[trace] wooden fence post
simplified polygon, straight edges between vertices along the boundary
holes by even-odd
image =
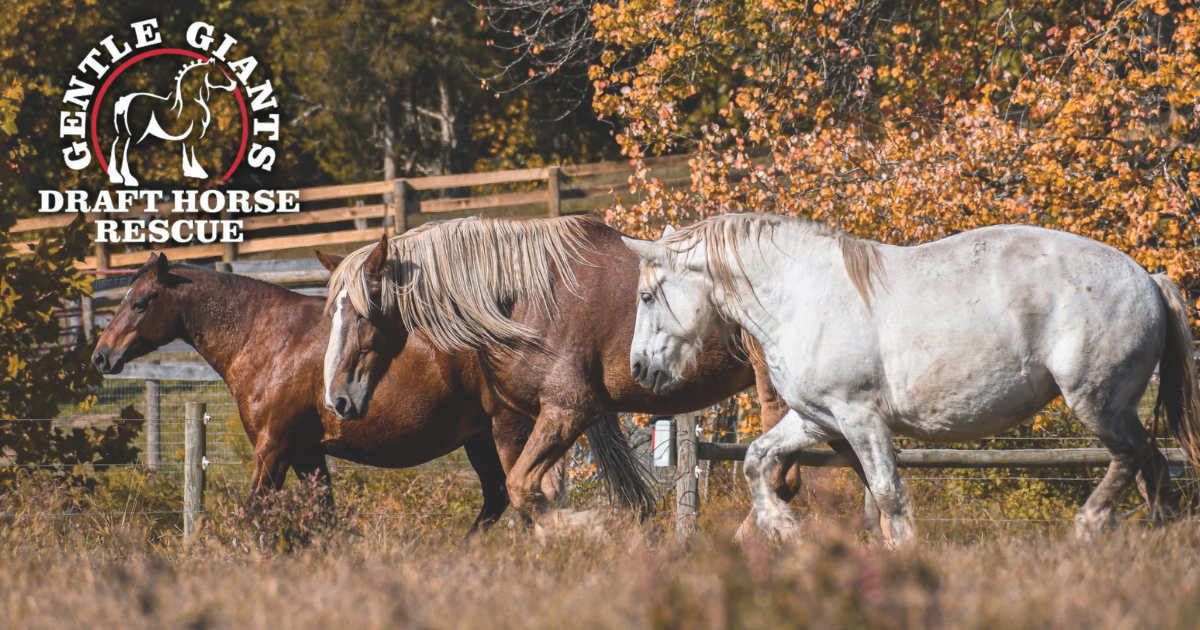
[[[698,449],[697,426],[699,414],[691,413],[677,417],[678,435],[678,449],[676,491],[677,511],[676,528],[677,538],[684,539],[696,531],[699,506],[698,479],[697,475],[698,465]]]
[[[146,464],[147,468],[158,471],[161,465],[161,397],[160,382],[156,380],[146,380],[145,384],[146,402],[145,426],[146,430]]]
[[[89,295],[80,294],[80,321],[79,326],[82,333],[79,338],[83,344],[90,349],[94,346],[96,340],[94,332],[95,322],[95,317],[94,298]]]
[[[413,196],[413,187],[405,180],[397,178],[394,182],[394,235],[404,234],[408,228],[407,217],[410,211],[410,200]]]
[[[561,215],[561,171],[560,167],[555,166],[548,169],[549,217],[553,218]]]
[[[223,244],[222,259],[221,263],[218,267],[220,271],[232,273],[233,269],[231,263],[237,260],[238,254],[238,243],[227,242]],[[230,212],[226,209],[221,211],[220,215],[220,219],[225,220],[231,220]]]
[[[184,501],[184,536],[186,541],[192,540],[197,532],[198,520],[204,509],[206,454],[206,403],[186,402],[185,425]]]
[[[84,331],[84,337],[90,348],[95,342],[94,330],[96,323],[95,317],[94,298],[90,296],[81,296],[81,326]],[[94,246],[95,264],[95,271],[99,272],[108,270],[110,266],[110,261],[106,243],[96,242]],[[95,274],[92,282],[98,277],[104,277],[100,274]]]

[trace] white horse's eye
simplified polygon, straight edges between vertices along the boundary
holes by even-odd
[[[649,304],[652,300],[652,294],[647,291],[641,291],[641,300],[645,303]]]

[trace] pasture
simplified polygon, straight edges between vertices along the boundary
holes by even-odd
[[[672,468],[659,468],[660,511],[641,524],[612,515],[601,537],[574,532],[542,541],[519,522],[511,508],[493,531],[471,543],[461,542],[481,503],[479,485],[460,452],[415,469],[388,471],[333,461],[335,508],[324,509],[317,489],[290,478],[283,494],[259,509],[249,502],[250,452],[223,384],[167,382],[161,388],[163,458],[160,473],[139,465],[82,471],[95,485],[89,492],[31,471],[2,500],[0,526],[0,628],[173,627],[207,628],[288,627],[556,628],[560,627],[703,628],[843,627],[918,628],[1192,628],[1200,609],[1200,528],[1191,519],[1157,530],[1142,520],[1141,499],[1131,492],[1121,509],[1130,518],[1097,546],[1078,545],[1070,535],[1070,517],[1104,470],[906,470],[916,504],[921,545],[890,551],[862,530],[861,485],[847,469],[805,469],[804,491],[794,503],[805,527],[802,539],[781,545],[756,540],[738,547],[730,539],[750,505],[744,481],[730,462],[702,462],[699,530],[684,542],[675,538]],[[182,534],[182,402],[205,401],[210,411],[207,510],[197,540],[185,544]],[[1091,444],[1068,413],[1051,410],[1034,426],[959,448],[1080,447]],[[582,444],[572,454],[571,504],[580,508],[607,506]],[[109,380],[92,415],[144,404],[141,382]],[[644,447],[646,430],[632,430],[631,439]],[[702,426],[717,427],[719,414],[709,413]],[[1150,414],[1151,391],[1141,410]],[[701,440],[720,439],[710,429]]]
[[[0,535],[0,627],[377,628],[709,628],[840,627],[919,628],[1193,628],[1200,609],[1200,529],[1190,520],[1159,530],[1130,521],[1095,546],[1077,546],[1062,527],[946,527],[944,522],[920,521],[923,545],[893,552],[860,537],[852,487],[836,474],[816,474],[803,502],[807,536],[781,547],[754,542],[739,548],[728,541],[748,505],[743,492],[712,493],[698,533],[684,543],[674,540],[670,514],[660,514],[643,524],[615,521],[601,539],[572,534],[543,543],[510,518],[473,544],[460,543],[479,500],[476,489],[427,472],[370,473],[350,471],[336,475],[337,510],[325,517],[314,517],[314,499],[294,482],[273,507],[250,517],[238,506],[236,487],[215,482],[203,535],[192,545],[182,543],[175,517],[154,516],[152,508],[177,506],[168,491],[154,503],[148,499],[171,484],[156,476],[113,475],[88,499],[30,481],[22,485],[21,500],[7,495]],[[76,519],[35,516],[48,510],[83,511]]]

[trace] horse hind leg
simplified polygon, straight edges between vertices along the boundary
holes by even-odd
[[[1180,493],[1173,487],[1170,475],[1170,465],[1163,453],[1153,444],[1153,437],[1133,415],[1135,439],[1144,438],[1145,443],[1149,445],[1149,456],[1144,461],[1136,476],[1136,484],[1147,505],[1152,522],[1156,525],[1162,525],[1175,520],[1180,514]]]
[[[190,159],[188,153],[188,145],[183,142],[183,154],[182,167],[184,176],[189,177],[203,179],[207,179],[208,175],[195,158],[194,147],[192,149]]]
[[[1075,535],[1078,540],[1089,540],[1116,525],[1117,507],[1126,490],[1140,477],[1140,484],[1153,513],[1164,510],[1171,511],[1169,497],[1163,495],[1164,484],[1165,460],[1150,444],[1148,434],[1137,419],[1136,404],[1128,400],[1115,401],[1098,408],[1085,400],[1072,405],[1072,397],[1063,392],[1068,404],[1086,427],[1095,433],[1110,452],[1112,460],[1105,475],[1075,517]]]

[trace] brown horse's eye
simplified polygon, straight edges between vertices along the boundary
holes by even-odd
[[[143,312],[146,310],[149,300],[145,300],[132,303],[131,309],[135,312]]]

